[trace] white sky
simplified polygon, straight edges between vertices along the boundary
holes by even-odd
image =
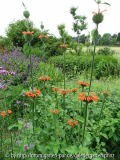
[[[46,30],[48,28],[50,33],[55,35],[55,36],[59,37],[59,33],[57,27],[58,25],[63,23],[66,25],[66,29],[71,36],[77,36],[75,35],[77,34],[72,31],[72,24],[74,21],[71,14],[70,15],[70,10],[71,6],[78,7],[77,14],[80,15],[85,15],[87,18],[86,22],[88,23],[88,29],[84,31],[81,32],[81,34],[86,34],[87,36],[88,31],[90,31],[95,28],[95,25],[92,20],[92,15],[93,17],[92,11],[97,12],[98,10],[97,5],[94,0],[0,0],[1,4],[0,9],[0,15],[1,19],[0,28],[0,35],[5,36],[5,30],[8,26],[9,23],[13,22],[13,20],[17,20],[25,18],[23,16],[23,14],[24,8],[22,4],[23,1],[26,6],[27,6],[27,10],[30,11],[30,20],[34,23],[36,28],[39,28],[42,20]],[[102,36],[104,33],[117,34],[120,32],[120,4],[120,0],[106,0],[101,2],[107,2],[111,4],[111,6],[104,5],[100,5],[100,7],[101,11],[105,9],[107,9],[107,11],[103,13],[104,15],[104,19],[103,23],[99,24],[99,32]]]

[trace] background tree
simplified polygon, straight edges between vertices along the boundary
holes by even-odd
[[[9,24],[7,29],[5,31],[8,38],[11,43],[13,42],[13,45],[16,46],[23,47],[23,46],[25,42],[24,35],[23,37],[22,32],[27,30],[26,21],[27,20],[18,20],[15,22],[13,22]],[[33,30],[34,32],[33,26],[33,22],[31,21],[29,22],[30,30]]]
[[[73,29],[71,29],[75,31],[73,32],[76,32],[78,36],[78,45],[80,41],[80,37],[81,31],[82,31],[86,29],[87,29],[87,23],[85,22],[86,18],[85,16],[76,15],[76,10],[79,8],[72,7],[70,10],[70,14],[72,14],[73,18],[75,21],[73,24]]]
[[[117,38],[117,34],[113,34],[111,37],[113,40],[113,38]]]
[[[100,43],[101,35],[99,34],[97,38],[97,44],[100,45]]]
[[[120,33],[119,31],[117,38],[117,42],[119,42],[120,44]]]
[[[85,43],[85,42],[87,38],[88,37],[84,34],[83,33],[80,37],[80,43],[86,44]]]
[[[109,45],[110,43],[111,38],[111,34],[109,33],[105,33],[101,38],[100,40],[100,44],[103,45]]]

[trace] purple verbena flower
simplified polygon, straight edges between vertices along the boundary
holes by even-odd
[[[24,103],[24,106],[28,106],[28,103]]]
[[[29,149],[28,145],[24,145],[23,150],[29,150]]]
[[[31,141],[30,146],[30,147],[34,147],[33,143]]]
[[[16,141],[16,144],[19,144],[20,142],[20,140]]]
[[[22,102],[17,100],[16,103],[19,104]]]
[[[18,118],[18,120],[21,120],[21,118]]]
[[[24,125],[24,128],[26,128],[30,127],[30,123],[28,123]]]
[[[15,74],[15,72],[10,71],[9,74],[11,74],[13,77]]]
[[[4,70],[0,70],[0,74],[4,75],[4,76],[8,74],[8,71]]]
[[[0,89],[5,89],[7,86],[4,84],[3,86],[0,82]]]

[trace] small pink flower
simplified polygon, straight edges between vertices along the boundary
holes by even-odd
[[[29,150],[29,149],[28,145],[24,145],[23,150]]]

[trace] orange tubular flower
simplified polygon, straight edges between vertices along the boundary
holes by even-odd
[[[110,94],[110,92],[106,92],[106,90],[102,92],[105,96],[106,95]]]
[[[78,99],[82,100],[82,101],[90,103],[91,102],[98,101],[98,98],[94,93],[90,92],[91,95],[84,95],[87,93],[83,92],[78,95]]]
[[[76,83],[84,87],[90,85],[88,84],[90,83],[86,82],[79,81]]]
[[[104,10],[100,12],[100,8],[99,10],[98,8],[98,14],[101,13],[100,14],[106,11],[108,10]],[[92,14],[97,14],[96,12],[92,12]]]
[[[45,37],[43,38],[48,38],[48,36],[46,35],[40,35],[39,38]]]
[[[8,110],[8,114],[11,114],[13,112],[10,110]]]
[[[40,90],[34,89],[32,90],[34,90],[33,93],[29,91],[28,91],[24,94],[27,95],[29,97],[35,97],[40,94],[41,94]]]
[[[71,89],[71,91],[75,93],[77,90],[78,92],[78,88],[74,88],[76,89]]]
[[[54,91],[59,91],[59,88],[55,87],[51,89]]]
[[[29,35],[34,33],[34,31],[30,31],[32,32],[28,31],[27,32],[25,31],[21,33],[24,33],[22,34]]]
[[[6,116],[8,114],[4,112],[6,111],[1,111],[0,115],[2,116]]]
[[[66,44],[64,45],[60,45],[60,47],[66,47],[70,45]]]
[[[51,113],[58,114],[59,112],[58,108],[57,110],[53,111],[54,110],[50,110]]]
[[[64,94],[62,95],[69,94],[70,91],[67,89],[65,90],[59,89],[59,93]]]
[[[79,122],[74,119],[69,119],[67,123],[71,126],[73,126],[71,127],[77,126],[78,123]]]
[[[40,77],[39,80],[41,80],[45,82],[45,81],[50,80],[50,77],[44,76],[46,77]]]

